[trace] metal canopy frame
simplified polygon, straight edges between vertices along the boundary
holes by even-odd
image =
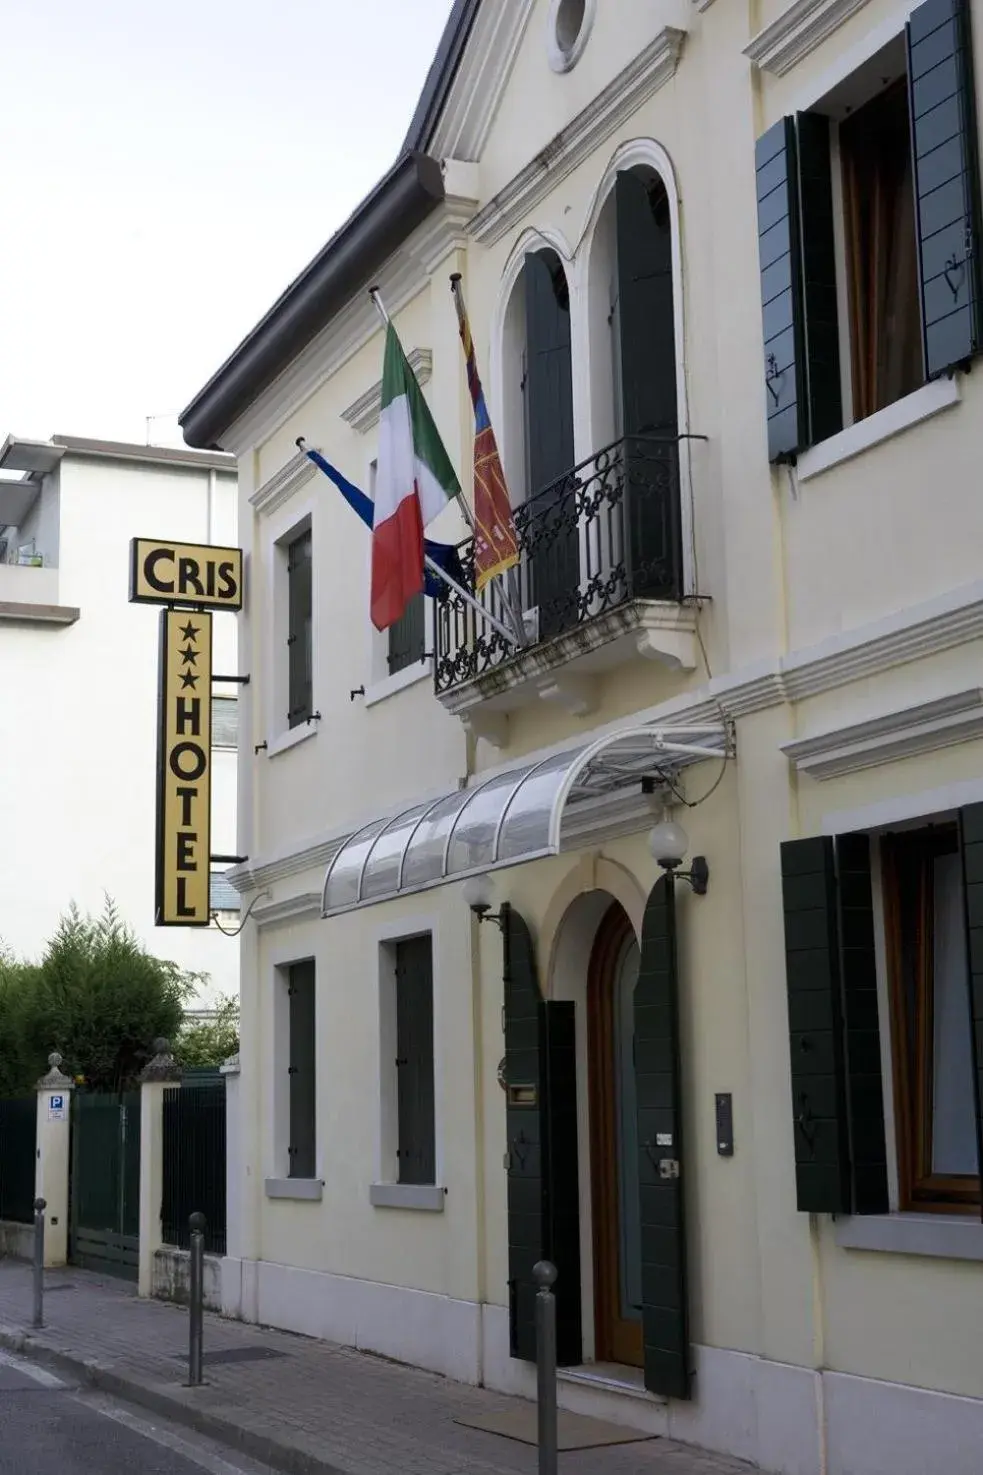
[[[476,874],[562,853],[564,822],[584,804],[628,790],[648,778],[668,787],[673,775],[692,763],[734,756],[731,725],[720,723],[642,725],[616,730],[588,744],[485,777],[473,785],[365,824],[345,840],[327,866],[322,893],[322,916],[327,917]]]

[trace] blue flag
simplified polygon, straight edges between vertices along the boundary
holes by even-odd
[[[374,505],[371,499],[351,482],[318,452],[310,449],[299,439],[297,443],[307,456],[336,486],[350,506],[369,529],[373,526]],[[424,547],[426,555],[452,579],[465,588],[463,569],[455,546],[425,540]],[[427,596],[441,602],[447,599],[449,591],[448,585],[425,565],[424,574],[425,584],[424,591]]]

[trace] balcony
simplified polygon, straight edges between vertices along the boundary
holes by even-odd
[[[504,741],[504,720],[509,712],[542,700],[556,702],[574,715],[586,715],[596,703],[596,677],[642,656],[681,671],[696,667],[695,604],[684,602],[679,439],[640,435],[612,443],[513,510],[522,559],[512,576],[512,600],[521,607],[526,643],[517,648],[454,593],[436,610],[435,690],[444,707],[491,741]],[[477,599],[496,618],[503,620],[503,579],[495,579]],[[469,587],[474,588],[473,539],[462,542],[458,551]]]
[[[79,619],[79,608],[62,606],[58,603],[59,591],[59,569],[24,563],[9,563],[0,558],[0,625],[27,624],[55,627],[69,625]]]

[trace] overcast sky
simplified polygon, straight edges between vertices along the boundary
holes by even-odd
[[[392,162],[401,142],[452,0],[171,0],[166,4],[136,4],[129,0],[13,0],[3,8],[3,78],[0,84],[0,432],[45,438],[54,432],[145,441],[149,415],[155,442],[179,441],[174,417]]]

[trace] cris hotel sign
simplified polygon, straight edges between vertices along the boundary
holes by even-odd
[[[210,921],[212,664],[212,609],[238,610],[242,607],[242,550],[138,538],[132,540],[130,562],[130,602],[161,604],[158,717],[155,922],[160,926],[208,926]]]

